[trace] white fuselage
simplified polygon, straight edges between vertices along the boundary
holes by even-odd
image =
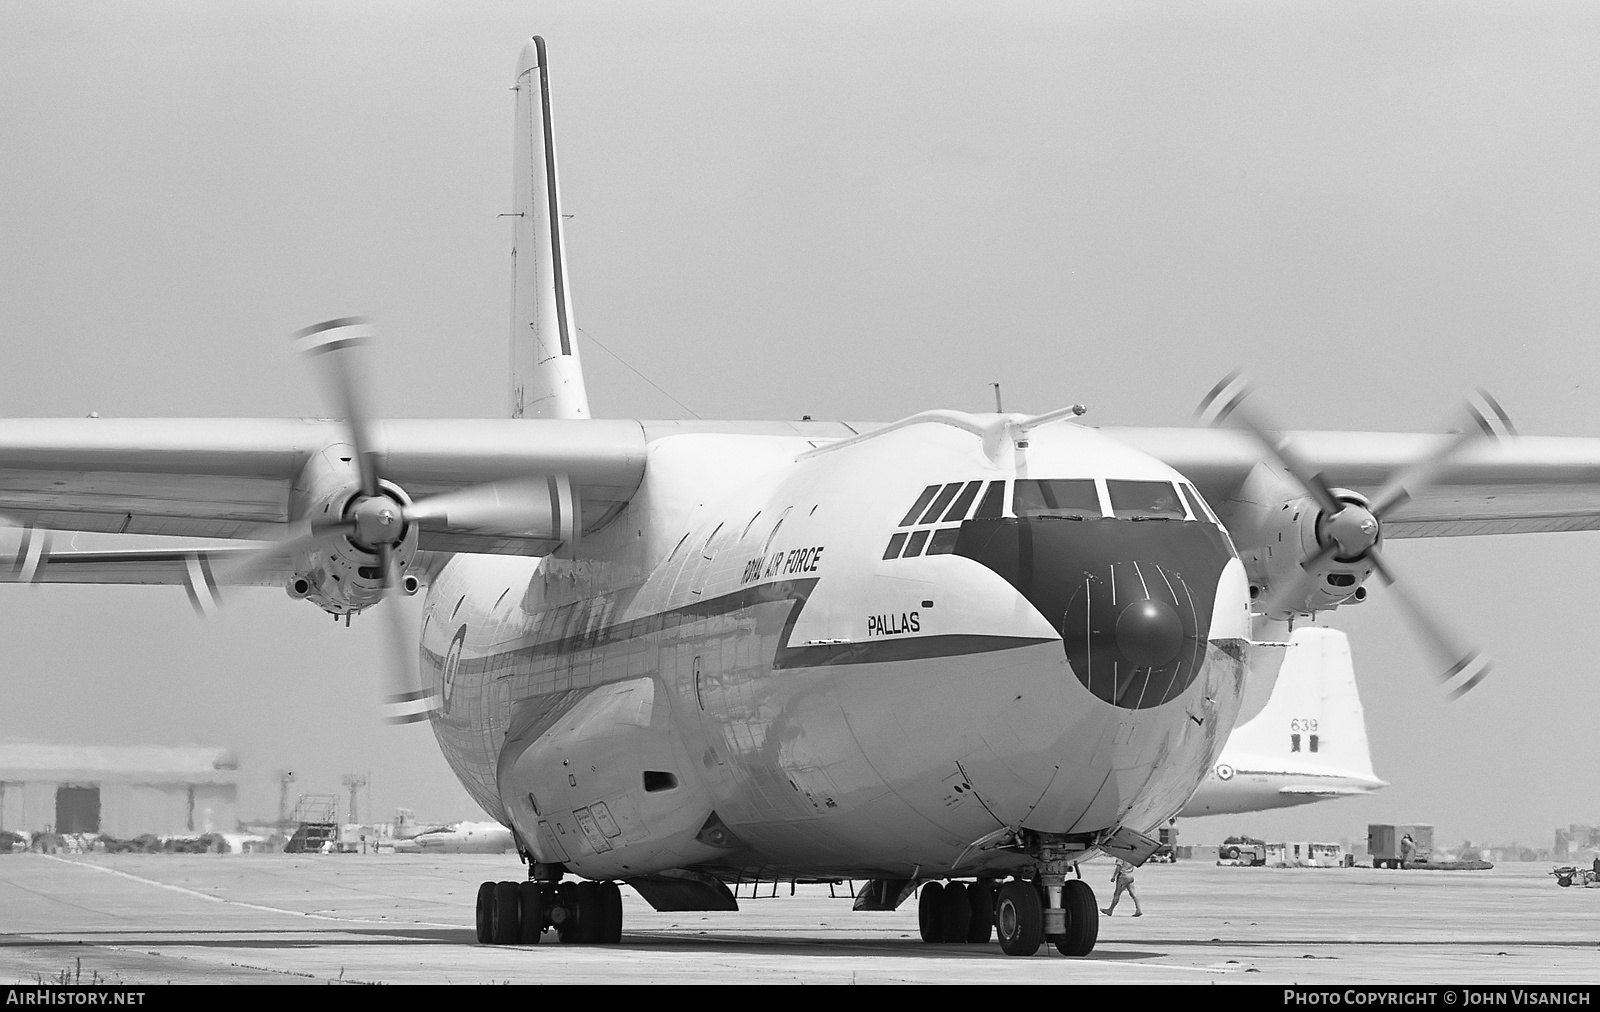
[[[680,434],[652,441],[645,481],[624,510],[571,553],[542,560],[457,556],[432,581],[425,609],[421,655],[443,704],[432,720],[444,755],[470,793],[493,817],[512,827],[536,858],[590,877],[630,877],[690,865],[901,877],[1007,867],[1015,854],[974,850],[973,843],[1006,826],[1092,840],[1119,826],[1147,831],[1178,811],[1217,756],[1239,709],[1249,632],[1246,578],[1225,534],[1197,504],[1174,520],[1016,518],[1012,500],[1017,479],[1092,479],[1135,482],[1181,482],[1167,466],[1074,424],[1035,430],[1029,446],[991,457],[969,431],[924,424],[811,456],[804,438]],[[1108,625],[1132,599],[1183,628],[1177,659],[1139,667],[1127,658],[1167,632]],[[939,503],[909,511],[925,488],[951,489]]]

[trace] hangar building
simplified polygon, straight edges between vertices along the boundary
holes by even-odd
[[[238,762],[230,752],[215,747],[98,746],[0,742],[0,830],[36,832],[50,829],[60,833],[100,833],[124,839],[142,835],[175,836],[236,831],[238,823],[237,804]]]

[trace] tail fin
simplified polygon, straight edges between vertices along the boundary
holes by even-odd
[[[1294,632],[1271,695],[1260,713],[1234,730],[1225,748],[1228,754],[1273,762],[1268,768],[1353,777],[1378,782],[1372,766],[1362,704],[1359,699],[1347,636],[1338,630],[1304,626]]]
[[[524,47],[518,60],[514,162],[515,241],[512,256],[513,296],[511,347],[512,417],[557,418],[590,418],[570,301],[549,96],[548,70],[544,40],[535,36]]]

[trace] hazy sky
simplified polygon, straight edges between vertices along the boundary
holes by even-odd
[[[0,415],[313,415],[328,411],[288,344],[291,330],[335,315],[373,315],[385,341],[375,397],[383,414],[417,416],[504,414],[507,359],[512,73],[527,35],[548,39],[575,308],[596,415],[678,418],[683,411],[594,344],[601,341],[702,417],[891,419],[933,406],[987,410],[997,380],[1011,409],[1042,411],[1081,400],[1094,424],[1186,424],[1197,399],[1230,367],[1247,365],[1284,424],[1305,428],[1437,430],[1467,388],[1488,385],[1526,433],[1600,436],[1600,196],[1600,9],[1580,3],[1049,3],[0,4]],[[243,810],[269,817],[276,807],[275,768],[297,769],[300,789],[337,792],[341,772],[370,770],[379,814],[403,803],[434,819],[476,815],[424,729],[376,723],[377,617],[345,627],[273,590],[254,591],[217,621],[201,623],[178,588],[0,588],[1,737],[228,744],[244,761]],[[1553,826],[1600,820],[1593,787],[1598,533],[1396,542],[1387,556],[1498,660],[1496,674],[1462,702],[1445,705],[1384,592],[1332,620],[1351,634],[1378,773],[1395,785],[1371,799],[1190,823],[1190,841],[1244,829],[1279,838],[1361,837],[1368,821],[1432,821],[1440,838],[1551,844]]]

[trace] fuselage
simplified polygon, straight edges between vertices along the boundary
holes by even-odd
[[[1181,474],[1077,424],[1055,423],[999,455],[966,430],[921,424],[820,453],[804,438],[697,434],[652,440],[644,483],[617,515],[572,550],[544,560],[457,556],[434,577],[426,601],[421,656],[442,703],[432,722],[443,752],[463,784],[490,815],[513,829],[535,857],[589,877],[629,877],[696,865],[811,875],[922,876],[1007,868],[1018,856],[977,845],[1008,827],[1092,841],[1121,826],[1147,832],[1178,811],[1217,756],[1236,716],[1245,672],[1249,624],[1246,578],[1226,533]]]

